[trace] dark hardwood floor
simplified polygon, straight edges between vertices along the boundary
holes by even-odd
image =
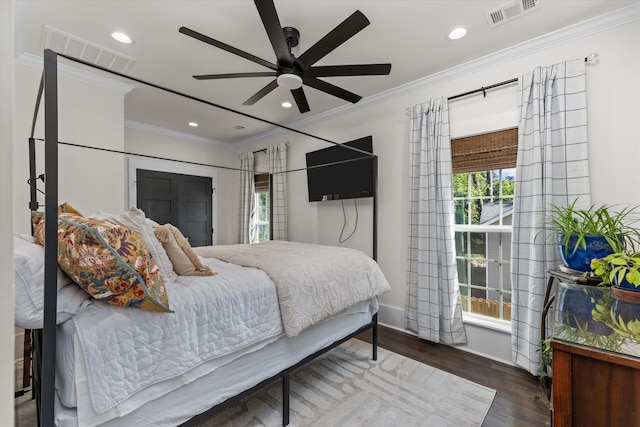
[[[483,425],[485,427],[514,427],[545,426],[550,420],[550,414],[546,402],[546,398],[542,397],[538,402],[534,402],[534,397],[542,395],[538,379],[525,371],[511,366],[445,345],[437,344],[420,339],[415,336],[379,325],[378,336],[378,346],[405,356],[498,391]],[[357,337],[371,343],[371,332],[367,331]]]

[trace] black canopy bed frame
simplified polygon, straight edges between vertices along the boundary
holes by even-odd
[[[215,107],[270,124],[277,127],[337,145],[338,143],[281,125],[167,88],[122,74],[93,64],[46,49],[44,53],[44,66],[34,112],[31,134],[29,139],[30,195],[29,209],[33,212],[39,210],[37,179],[44,181],[44,211],[45,215],[44,256],[44,316],[42,329],[32,330],[33,338],[33,393],[36,399],[38,423],[41,427],[54,427],[54,407],[55,395],[57,291],[56,284],[57,256],[58,188],[58,145],[62,144],[118,153],[172,161],[176,160],[66,143],[58,141],[58,56],[72,61],[180,96]],[[371,321],[344,337],[334,342],[251,388],[214,406],[205,412],[197,415],[185,422],[182,426],[194,426],[247,396],[277,380],[282,379],[283,417],[283,425],[289,425],[289,376],[296,369],[346,341],[367,330],[372,329],[372,359],[377,361],[377,313],[372,315]],[[36,139],[34,135],[39,107],[44,96],[44,175],[36,175]],[[351,147],[346,147],[374,157],[373,234],[373,260],[377,255],[377,204],[376,199],[377,185],[377,156]],[[230,167],[213,165],[205,165],[218,168],[238,170]],[[194,162],[182,162],[201,165]]]

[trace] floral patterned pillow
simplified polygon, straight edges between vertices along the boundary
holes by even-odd
[[[94,298],[112,304],[123,307],[135,307],[145,310],[171,312],[163,279],[157,266],[143,240],[134,232],[127,228],[108,222],[87,218],[71,213],[59,213],[58,224],[58,264],[65,273]],[[34,227],[34,235],[38,243],[44,244],[44,214],[34,214],[32,220]]]

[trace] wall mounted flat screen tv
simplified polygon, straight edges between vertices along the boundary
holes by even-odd
[[[350,146],[364,151],[373,154],[372,137],[369,136],[312,152],[306,153],[307,176],[309,201],[338,200],[373,196],[375,185],[375,171],[376,157],[346,148],[342,146]]]

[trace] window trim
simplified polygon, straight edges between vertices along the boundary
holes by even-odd
[[[488,316],[480,315],[475,313],[467,312],[463,312],[463,322],[488,329],[511,334],[512,330],[512,323],[509,319],[509,321]]]
[[[454,224],[454,232],[461,232],[494,233],[511,233],[513,229],[511,225],[486,225],[460,224]]]

